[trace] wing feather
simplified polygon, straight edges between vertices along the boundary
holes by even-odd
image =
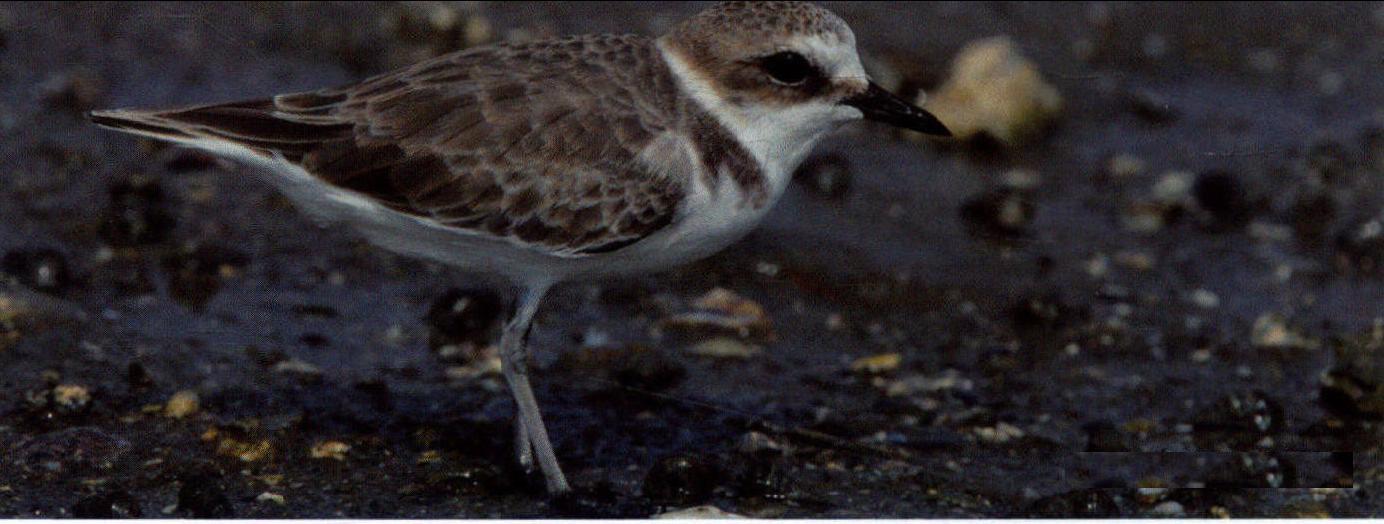
[[[672,223],[689,177],[669,176],[638,160],[656,138],[672,131],[677,118],[668,93],[643,91],[634,85],[672,87],[667,71],[649,40],[633,36],[589,36],[482,48],[447,55],[346,87],[279,95],[269,99],[162,111],[97,115],[141,133],[157,128],[171,139],[187,136],[215,138],[281,157],[328,184],[352,191],[391,209],[472,234],[500,238],[557,255],[580,256],[617,250],[645,238]]]

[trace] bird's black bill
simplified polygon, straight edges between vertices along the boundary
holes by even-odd
[[[946,137],[952,136],[951,132],[932,114],[894,95],[871,81],[868,89],[863,93],[846,99],[842,103],[856,108],[863,112],[866,119],[872,120],[920,132],[925,134]]]

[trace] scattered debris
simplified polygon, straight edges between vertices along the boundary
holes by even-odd
[[[763,351],[759,346],[748,344],[736,339],[727,337],[718,337],[695,344],[688,348],[689,352],[696,355],[717,358],[725,358],[748,359],[759,354]]]
[[[1266,313],[1257,318],[1252,328],[1251,341],[1255,346],[1267,348],[1286,348],[1313,349],[1319,347],[1319,342],[1302,335],[1290,328],[1283,317],[1272,313]]]
[[[295,377],[301,381],[309,383],[317,382],[321,379],[322,371],[315,365],[295,358],[278,362],[271,367],[272,371],[276,373],[287,375]]]
[[[13,251],[6,253],[0,263],[0,269],[14,278],[21,284],[37,291],[53,294],[59,293],[69,286],[71,277],[67,262],[62,253],[52,249],[38,249],[34,250]]]
[[[344,461],[346,453],[351,449],[351,446],[339,441],[331,440],[317,443],[313,445],[310,451],[310,456],[315,459],[331,459],[340,461]]]
[[[1220,299],[1217,294],[1209,290],[1199,288],[1192,291],[1188,298],[1191,303],[1202,309],[1216,309],[1220,304]]]
[[[1176,501],[1167,501],[1159,504],[1151,509],[1149,514],[1157,517],[1176,518],[1181,518],[1186,516],[1185,510],[1182,504]]]
[[[666,329],[680,331],[692,334],[704,333],[736,336],[744,339],[773,340],[771,321],[761,305],[723,288],[715,288],[693,302],[691,311],[675,315],[665,319],[662,324]]]
[[[968,392],[974,388],[974,383],[969,379],[963,378],[959,372],[953,369],[948,369],[939,375],[933,376],[910,376],[886,383],[885,388],[886,396],[908,396],[920,393],[930,393],[947,390],[955,389]]]
[[[855,372],[860,372],[872,374],[878,374],[893,371],[898,369],[902,361],[902,356],[898,353],[883,353],[859,358],[851,363],[850,369]]]
[[[85,386],[69,384],[56,385],[53,389],[53,402],[59,407],[69,411],[78,411],[86,407],[91,402],[91,393]]]
[[[265,503],[267,502],[282,506],[287,502],[283,495],[267,491],[260,494],[255,498],[256,502]]]
[[[273,455],[274,450],[271,442],[267,439],[249,440],[242,440],[228,436],[222,435],[215,452],[219,455],[235,458],[248,463],[257,462],[267,459]]]
[[[993,444],[1002,444],[1023,437],[1027,434],[1021,429],[1005,422],[1000,422],[993,427],[977,427],[972,430],[982,442]]]
[[[469,382],[482,377],[498,375],[503,371],[502,361],[498,353],[498,347],[491,345],[484,348],[481,352],[483,356],[478,356],[465,365],[447,367],[444,372],[448,379],[463,382]]]

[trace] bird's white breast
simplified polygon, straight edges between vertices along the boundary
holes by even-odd
[[[731,134],[753,157],[763,175],[768,198],[757,205],[735,181],[731,173],[719,173],[714,176],[691,176],[679,219],[670,228],[635,246],[628,254],[642,263],[657,266],[669,266],[710,255],[742,237],[755,227],[784,192],[794,171],[818,140],[844,122],[859,118],[859,111],[826,103],[810,103],[787,107],[749,107],[733,106],[721,97],[702,74],[691,67],[678,53],[660,45],[660,51],[682,90]],[[689,143],[681,141],[694,171],[704,168],[691,160],[699,148],[714,145]]]

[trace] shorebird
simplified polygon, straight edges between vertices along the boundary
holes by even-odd
[[[746,234],[782,195],[796,167],[819,139],[844,123],[865,118],[933,135],[950,135],[934,116],[872,83],[861,65],[854,33],[841,18],[821,7],[800,2],[727,2],[698,13],[657,38],[629,35],[592,35],[470,48],[346,86],[245,101],[166,109],[123,109],[90,112],[90,120],[104,127],[202,149],[256,166],[264,179],[321,222],[344,223],[384,249],[439,262],[498,279],[517,293],[499,344],[504,377],[516,402],[516,456],[530,472],[536,459],[551,494],[570,490],[546,431],[526,370],[528,333],[541,299],[555,284],[599,277],[655,271],[710,255]]]

